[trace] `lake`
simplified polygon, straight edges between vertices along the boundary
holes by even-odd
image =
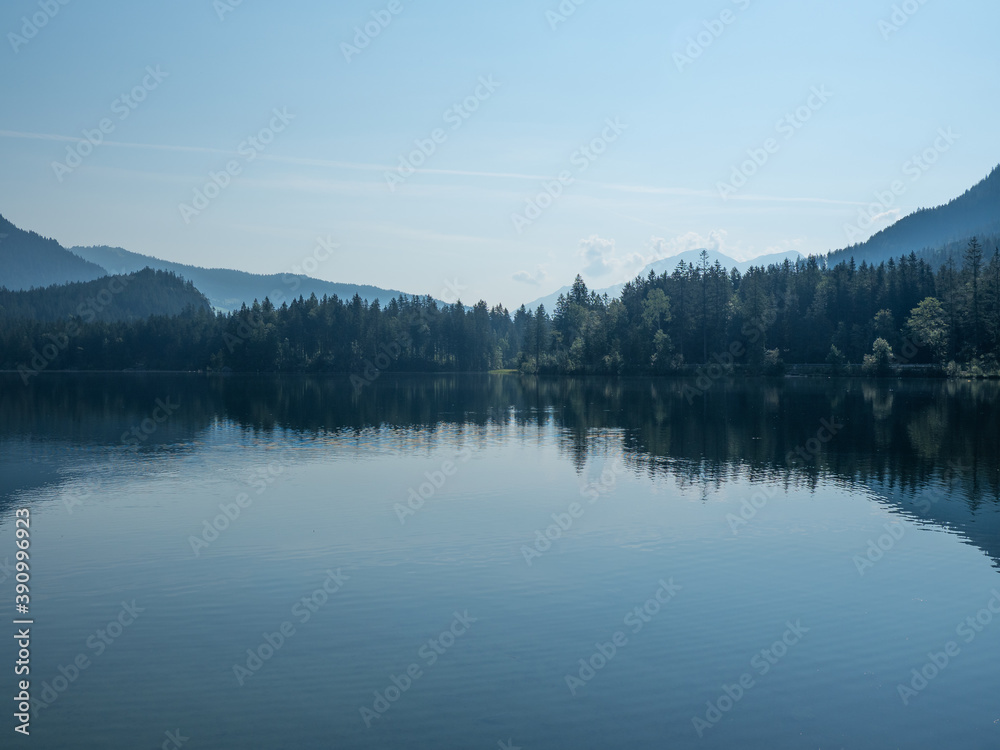
[[[26,388],[15,375],[0,379],[0,562],[14,559],[16,509],[31,510],[31,692],[35,702],[30,741],[33,748],[611,748],[1000,748],[1000,384],[929,380],[747,379],[551,379],[510,376],[384,376],[357,392],[346,379],[83,374],[39,376]],[[3,612],[13,614],[14,582],[7,566],[0,573]]]

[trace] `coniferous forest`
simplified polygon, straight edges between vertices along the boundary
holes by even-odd
[[[971,241],[960,264],[950,261],[936,270],[913,254],[876,265],[847,262],[824,268],[816,259],[728,273],[718,265],[681,263],[672,273],[635,278],[615,300],[589,291],[580,276],[554,310],[518,308],[513,314],[501,306],[444,304],[427,297],[400,297],[383,306],[354,299],[303,297],[275,306],[268,298],[229,314],[212,312],[193,288],[168,273],[147,274],[130,288],[179,300],[178,283],[190,302],[180,314],[144,317],[110,314],[86,317],[67,310],[66,293],[55,286],[44,292],[6,292],[0,296],[0,368],[20,371],[25,380],[44,370],[147,370],[346,373],[366,382],[384,372],[477,372],[504,369],[543,374],[664,374],[689,371],[703,365],[733,365],[750,373],[775,374],[792,364],[825,365],[834,372],[861,369],[868,374],[889,374],[897,365],[935,365],[954,374],[995,374],[1000,343],[1000,254]]]

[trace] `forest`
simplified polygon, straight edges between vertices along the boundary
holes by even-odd
[[[359,388],[386,372],[481,372],[505,369],[535,374],[665,374],[696,371],[705,365],[721,365],[750,373],[779,374],[789,364],[823,365],[833,371],[888,374],[901,365],[931,365],[951,374],[996,374],[1000,337],[1000,250],[989,252],[974,239],[967,245],[958,264],[952,259],[936,270],[913,254],[875,265],[848,261],[827,268],[816,259],[728,273],[718,265],[681,263],[672,273],[635,278],[613,299],[591,292],[579,276],[553,310],[519,308],[512,314],[502,306],[441,304],[428,297],[397,297],[384,306],[360,299],[300,297],[277,307],[266,298],[231,313],[212,312],[203,304],[189,304],[180,314],[131,319],[86,320],[74,312],[64,318],[65,304],[50,303],[61,315],[47,311],[44,297],[31,299],[31,316],[14,314],[26,307],[19,293],[3,292],[0,368],[19,371],[26,382],[43,370],[124,370],[349,373]],[[159,271],[149,282],[174,287],[181,280]]]
[[[211,307],[207,299],[189,281],[185,281],[170,273],[147,268],[130,274],[106,277],[90,281],[76,282],[18,291],[12,291],[0,286],[0,322],[8,326],[14,321],[36,320],[43,321],[75,320],[82,324],[100,321],[120,321],[139,320],[155,315],[176,316],[194,307],[209,311]]]

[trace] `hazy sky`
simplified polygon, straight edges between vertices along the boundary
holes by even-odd
[[[286,272],[314,254],[317,237],[331,237],[341,246],[312,275],[438,295],[449,281],[463,286],[462,298],[516,305],[554,291],[583,269],[588,283],[604,287],[628,277],[649,260],[706,244],[740,259],[777,251],[823,252],[849,244],[845,225],[858,225],[858,211],[883,195],[876,222],[860,239],[914,208],[946,202],[981,180],[1000,159],[997,137],[1000,105],[1000,6],[994,0],[911,0],[895,4],[876,0],[717,0],[677,3],[623,0],[507,0],[503,2],[184,0],[156,4],[119,0],[6,0],[0,13],[0,212],[15,223],[70,245],[107,244],[180,262],[264,272]],[[735,186],[729,181],[750,157],[747,180]],[[87,130],[99,146],[79,144]],[[933,164],[911,160],[926,151]],[[211,196],[195,203],[196,188]]]

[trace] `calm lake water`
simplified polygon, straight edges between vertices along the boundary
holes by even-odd
[[[716,381],[703,393],[684,380],[525,379],[507,376],[381,378],[356,395],[345,379],[82,375],[40,377],[27,388],[14,376],[0,380],[0,562],[14,557],[14,509],[30,508],[32,520],[32,693],[37,700],[30,743],[33,748],[159,748],[180,733],[183,748],[768,748],[1000,748],[1000,385],[992,383],[807,379]],[[0,571],[0,612],[13,619],[14,581]],[[8,646],[0,670],[10,691],[15,650]]]

